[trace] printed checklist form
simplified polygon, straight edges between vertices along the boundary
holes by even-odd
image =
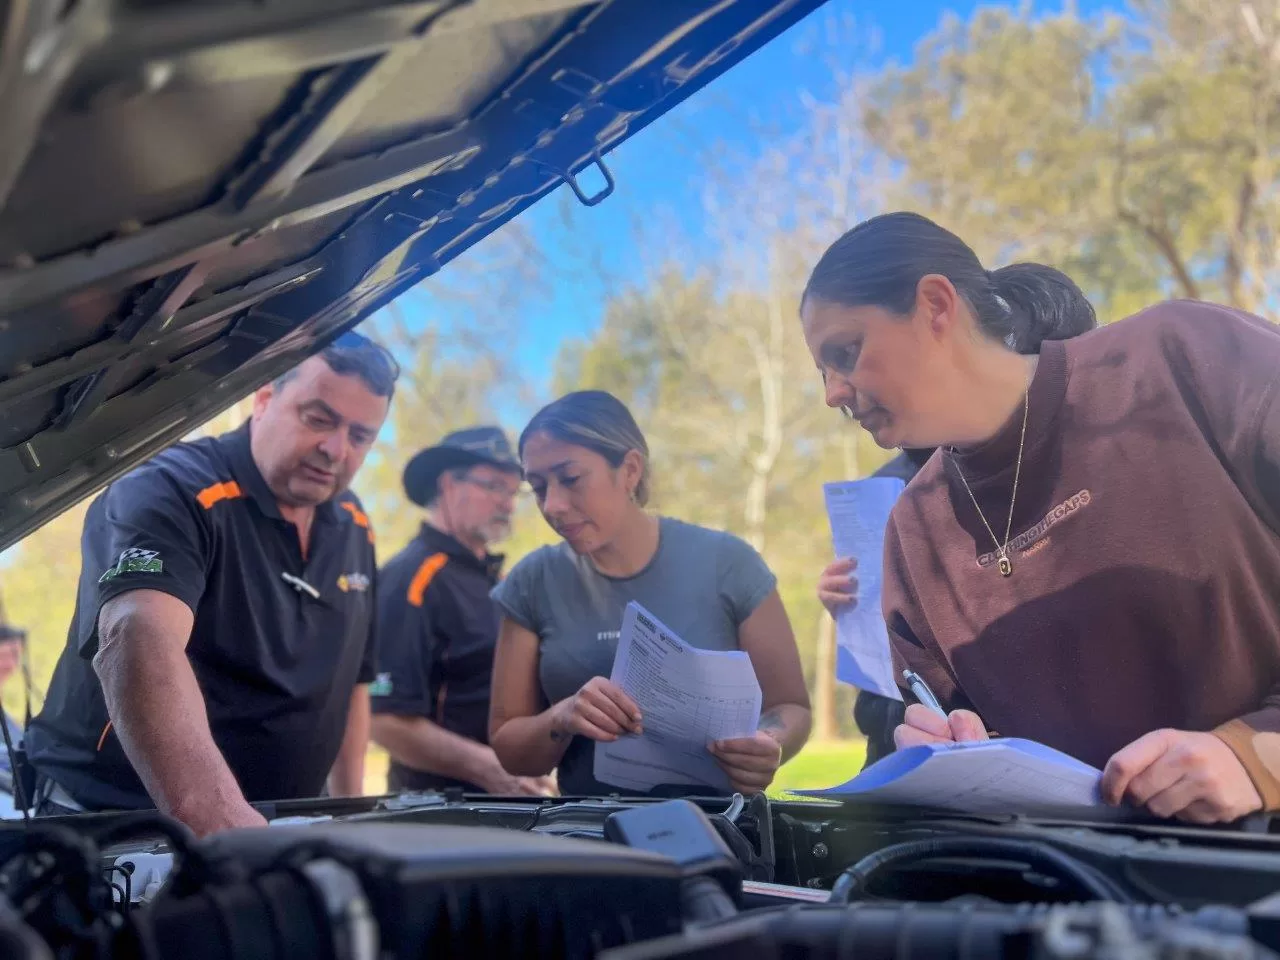
[[[594,775],[597,780],[625,791],[646,791],[663,784],[705,785],[719,793],[730,791],[729,780],[706,747],[713,740],[751,736],[758,728],[762,699],[761,690],[748,655],[742,651],[707,651],[689,645],[634,601],[626,609],[610,679],[635,701],[641,712],[643,733],[595,744]]]
[[[892,508],[905,486],[899,478],[871,478],[863,480],[824,484],[824,494],[836,557],[857,559],[857,566],[853,575],[857,582],[856,602],[839,609],[836,618],[837,642],[837,679],[860,689],[898,700],[903,700],[894,673],[889,639],[882,612],[881,599],[884,533]]]

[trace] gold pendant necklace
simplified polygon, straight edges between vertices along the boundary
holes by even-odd
[[[1023,454],[1029,405],[1029,390],[1024,395],[1024,413],[1015,468],[1015,473],[1004,541],[1002,546],[982,511],[961,469],[952,449],[952,461],[963,484],[970,497],[981,520],[991,537],[996,549],[997,565],[1002,576],[1007,577],[1011,576],[1013,569],[1008,553],[1008,547]]]

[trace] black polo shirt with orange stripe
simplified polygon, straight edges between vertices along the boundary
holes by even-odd
[[[222,436],[176,445],[112,483],[89,507],[81,537],[82,566],[75,614],[42,711],[32,722],[25,743],[36,769],[89,809],[133,809],[153,806],[109,722],[103,694],[90,660],[98,649],[97,621],[101,606],[115,596],[140,588],[159,590],[182,600],[195,614],[187,654],[204,697],[213,738],[250,802],[320,796],[343,739],[352,690],[373,679],[376,576],[372,528],[357,498],[350,491],[317,508],[305,559],[296,527],[285,519],[250,453],[249,424]]]
[[[493,554],[482,559],[453,538],[424,523],[418,536],[380,569],[378,591],[378,672],[371,690],[373,712],[425,718],[458,735],[487,745],[491,675],[500,616],[489,595],[498,578],[504,558]],[[437,773],[412,768],[392,761],[387,782],[392,791],[442,789],[451,785],[482,793],[481,787]]]

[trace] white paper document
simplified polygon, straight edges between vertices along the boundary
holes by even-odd
[[[597,780],[624,790],[646,791],[663,784],[705,785],[723,793],[729,789],[729,781],[706,747],[713,740],[750,736],[758,729],[762,695],[751,661],[744,651],[709,651],[690,646],[634,601],[627,606],[610,679],[635,701],[641,712],[643,734],[622,736],[617,741],[595,745],[594,775]]]
[[[837,636],[837,679],[868,691],[900,700],[902,696],[894,674],[888,636],[881,605],[884,535],[890,512],[905,485],[901,479],[886,477],[824,484],[824,493],[836,557],[856,559],[857,603],[840,609],[836,618]]]
[[[854,799],[941,809],[976,814],[1057,814],[1109,810],[1099,798],[1101,771],[1070,756],[1033,741],[1011,738],[953,744],[923,745],[902,749],[885,757],[844,784],[822,790],[796,791],[807,795],[842,800]]]

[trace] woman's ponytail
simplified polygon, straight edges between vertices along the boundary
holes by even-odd
[[[1032,263],[1017,263],[992,272],[985,271],[972,249],[957,236],[924,217],[907,211],[880,215],[858,224],[829,247],[813,270],[801,301],[814,298],[847,306],[874,305],[903,316],[913,308],[920,279],[929,273],[946,276],[968,303],[983,334],[1022,354],[1037,354],[1044,340],[1060,340],[1080,335],[1097,326],[1094,310],[1080,289],[1066,275],[1051,267]]]
[[[1010,319],[1006,343],[1020,354],[1037,354],[1043,341],[1069,339],[1094,328],[1097,324],[1095,310],[1078,286],[1061,271],[1037,263],[1015,263],[991,272],[988,276],[999,307],[1009,311]]]

